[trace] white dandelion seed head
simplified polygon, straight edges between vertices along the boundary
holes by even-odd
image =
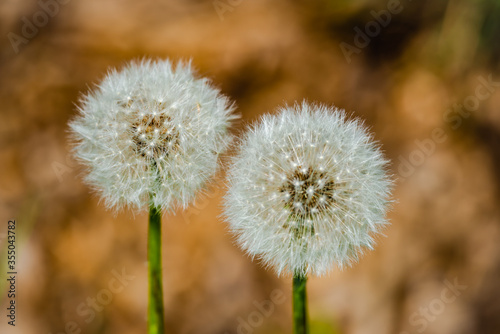
[[[236,234],[239,245],[252,256],[258,256],[269,266],[274,267],[279,274],[286,273],[324,275],[336,265],[341,268],[356,261],[365,247],[372,248],[374,244],[373,236],[381,231],[386,222],[385,216],[388,206],[392,182],[386,171],[387,164],[377,144],[359,120],[347,120],[344,111],[323,106],[304,104],[281,108],[278,115],[267,115],[243,137],[239,150],[230,167],[228,178],[229,188],[225,198],[224,210],[232,231]]]
[[[118,209],[126,205],[139,210],[147,207],[150,199],[155,206],[165,209],[174,209],[178,206],[186,207],[196,194],[216,172],[220,154],[228,148],[231,138],[227,130],[234,117],[232,104],[216,89],[212,87],[207,79],[195,77],[190,63],[179,62],[175,67],[168,60],[162,61],[145,60],[140,62],[131,62],[121,71],[112,70],[98,86],[96,90],[83,97],[79,110],[80,115],[69,124],[75,141],[75,156],[88,167],[87,182],[101,194],[107,206]]]

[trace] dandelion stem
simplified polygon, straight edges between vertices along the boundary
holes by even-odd
[[[293,334],[306,334],[310,331],[308,329],[307,302],[307,295],[306,290],[307,276],[299,274],[294,274],[293,279],[293,290],[292,294],[293,304]]]
[[[150,203],[148,237],[148,269],[149,291],[148,318],[148,334],[164,334],[164,316],[163,299],[162,276],[161,245],[161,210],[152,204]]]

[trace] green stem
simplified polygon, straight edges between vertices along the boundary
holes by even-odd
[[[306,289],[307,277],[299,274],[294,274],[293,279],[293,290],[292,294],[293,304],[293,334],[307,334],[309,331],[308,327],[307,304],[307,296]]]
[[[162,276],[161,245],[161,210],[152,204],[150,206],[148,236],[148,269],[149,291],[148,318],[148,334],[164,334],[164,316],[163,299]]]

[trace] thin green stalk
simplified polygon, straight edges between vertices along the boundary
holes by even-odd
[[[293,306],[293,334],[307,334],[309,331],[308,326],[307,303],[307,296],[306,289],[307,277],[299,274],[294,274],[293,279],[293,290],[292,294]]]
[[[148,319],[148,334],[164,334],[164,314],[163,299],[162,276],[161,245],[161,210],[152,204],[151,203],[149,214],[148,241],[148,278],[149,284]]]

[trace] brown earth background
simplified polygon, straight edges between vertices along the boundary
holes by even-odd
[[[92,333],[146,333],[147,286],[146,261],[147,216],[124,211],[115,215],[106,209],[81,181],[81,169],[69,155],[68,120],[75,116],[77,99],[103,77],[109,67],[121,67],[129,60],[145,57],[179,59],[191,58],[200,75],[207,77],[237,104],[241,118],[233,132],[240,135],[247,125],[279,106],[306,99],[335,105],[365,120],[383,146],[397,180],[390,225],[374,251],[367,253],[355,267],[308,281],[312,333],[381,333],[500,334],[500,111],[500,2],[492,0],[448,1],[402,0],[394,9],[392,0],[339,1],[231,0],[212,1],[50,0],[38,1],[4,0],[0,2],[0,279],[0,334]],[[239,251],[219,214],[224,187],[223,172],[212,184],[207,194],[186,210],[164,216],[164,295],[167,332],[180,334],[291,333],[290,277],[279,277]],[[6,279],[7,220],[17,220],[17,315],[15,328],[7,324],[8,286]],[[263,313],[259,308],[276,291],[287,298]],[[129,276],[118,292],[109,294],[109,285],[122,270]],[[396,12],[385,26],[369,22],[388,7]],[[40,14],[47,3],[57,4],[51,16]],[[363,33],[367,27],[372,37],[355,40],[359,28]],[[27,22],[41,25],[27,37]],[[342,51],[349,43],[352,52],[347,58]],[[467,104],[460,114],[453,104]],[[12,44],[13,34],[24,40]],[[97,300],[93,308],[86,303]]]

